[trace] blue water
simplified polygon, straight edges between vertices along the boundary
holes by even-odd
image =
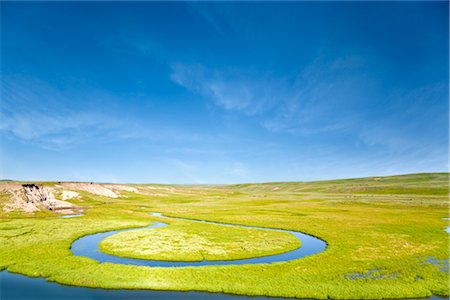
[[[447,226],[444,230],[448,233],[450,233],[450,226]],[[442,218],[444,220],[448,220],[446,221],[450,220],[450,218]]]
[[[208,299],[215,300],[271,300],[292,299],[294,298],[251,297],[217,293],[197,292],[183,292],[163,291],[141,290],[119,290],[97,289],[62,285],[47,281],[43,278],[33,278],[4,271],[0,273],[0,299],[3,300],[97,300],[119,300],[117,299],[130,300],[144,299],[153,300],[204,300]],[[416,300],[441,300],[448,299],[435,296],[434,297]],[[407,300],[414,300],[416,299],[404,299]]]
[[[60,216],[60,218],[71,218],[84,216],[84,214],[70,214],[72,215],[68,215]]]
[[[294,231],[250,226],[226,224],[222,223],[196,220],[181,218],[176,218],[190,221],[232,227],[254,228],[254,229],[284,232],[291,234],[301,241],[301,247],[284,253],[260,257],[234,260],[225,260],[209,261],[205,260],[196,262],[164,261],[158,260],[151,260],[131,258],[125,258],[107,254],[100,251],[99,244],[105,238],[120,232],[135,230],[140,230],[144,228],[160,228],[168,225],[162,222],[156,222],[149,226],[145,227],[129,229],[117,230],[89,235],[83,237],[77,240],[72,244],[71,249],[72,253],[76,256],[83,256],[91,258],[101,262],[106,262],[122,264],[145,266],[172,267],[202,266],[221,265],[231,265],[254,264],[284,262],[297,259],[324,251],[326,248],[326,243],[322,240],[317,238],[300,232]],[[161,213],[152,213],[152,215],[157,217],[166,218]]]
[[[292,299],[290,298],[256,297],[238,296],[220,293],[163,291],[141,290],[118,290],[96,289],[63,285],[47,281],[43,278],[33,278],[4,271],[0,273],[0,300],[63,300],[67,299],[74,300],[84,300],[123,299],[130,300],[143,299],[160,300],[164,299],[185,300],[197,299],[202,300],[206,299],[219,300],[269,300]],[[199,262],[188,263],[180,262],[147,261],[143,260],[122,258],[104,254],[98,251],[98,244],[103,238],[116,233],[128,230],[139,230],[133,229],[119,230],[86,236],[74,242],[72,246],[72,252],[87,256],[103,261],[143,265],[175,267],[189,265],[193,266],[217,264],[268,263],[279,261],[286,261],[314,254],[325,250],[326,244],[321,240],[305,234],[292,231],[245,226],[240,226],[267,230],[274,230],[291,233],[302,241],[302,247],[298,249],[281,254],[251,259],[223,261]],[[146,228],[155,228],[168,225],[162,222],[157,222]],[[446,298],[434,296],[426,300],[441,300]],[[226,226],[239,226],[212,222],[204,222]],[[153,216],[164,217],[161,213]]]
[[[4,271],[0,273],[0,299],[3,300],[90,300],[103,300],[110,299],[115,300],[119,299],[128,300],[144,299],[155,300],[187,300],[191,299],[200,300],[210,299],[215,300],[245,300],[249,299],[254,300],[279,300],[288,298],[255,297],[237,296],[217,293],[197,292],[151,291],[153,290],[118,290],[98,289],[61,285],[53,282],[49,282],[42,278],[33,278]]]

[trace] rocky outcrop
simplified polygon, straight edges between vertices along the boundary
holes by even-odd
[[[22,184],[14,182],[0,183],[0,195],[7,195],[6,200],[0,204],[2,210],[6,212],[17,211],[23,211],[27,213],[31,213],[44,210],[57,211],[58,213],[69,214],[77,213],[82,211],[82,208],[75,205],[69,202],[63,201],[56,199],[54,193],[60,191],[52,187],[32,183]]]
[[[53,188],[47,187],[42,185],[30,184],[24,184],[22,185],[27,203],[32,203],[36,206],[42,206],[47,209],[53,211],[57,211],[70,210],[71,212],[78,207],[68,202],[62,201],[56,199],[53,193]]]
[[[113,184],[99,184],[91,182],[62,182],[45,184],[31,183],[22,184],[18,182],[0,182],[0,194],[8,194],[7,200],[0,204],[0,210],[9,211],[21,210],[30,213],[41,210],[46,210],[55,211],[66,214],[71,214],[81,212],[82,208],[69,202],[72,199],[79,199],[79,201],[83,201],[82,197],[83,191],[93,194],[113,198],[118,198],[121,192],[126,192],[141,193],[140,190],[133,186]]]
[[[64,200],[69,200],[74,198],[78,198],[79,197],[79,193],[72,191],[67,190],[63,190],[61,194],[61,200],[66,201]]]
[[[128,192],[139,193],[139,190],[136,188],[131,186],[115,184],[108,184],[110,185],[105,185],[105,187],[114,191],[124,191]]]
[[[4,204],[3,209],[6,213],[7,212],[18,210],[21,210],[27,213],[31,213],[41,210],[33,203],[25,200],[24,190],[20,185],[16,184],[8,184],[6,185],[2,185],[2,188],[0,189],[0,193],[9,195],[8,201]]]
[[[102,196],[104,196],[112,198],[117,198],[118,196],[115,192],[110,189],[107,188],[102,185],[95,183],[71,182],[67,182],[69,183],[64,183],[60,184],[65,188],[79,190]]]
[[[53,194],[50,189],[44,186],[40,186],[35,184],[23,184],[22,186],[25,193],[26,198],[26,202],[29,203],[29,202],[36,203],[48,201],[51,202],[52,200],[56,200]]]

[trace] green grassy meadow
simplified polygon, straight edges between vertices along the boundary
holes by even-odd
[[[226,185],[133,185],[140,193],[122,191],[120,198],[110,198],[79,191],[81,198],[70,200],[74,204],[86,207],[83,217],[63,219],[53,212],[22,213],[18,211],[8,212],[1,210],[0,229],[0,268],[30,276],[40,276],[62,284],[119,289],[191,290],[251,295],[327,299],[369,299],[427,297],[433,295],[449,296],[449,234],[444,231],[449,213],[449,173],[428,173],[396,176],[310,182],[296,182]],[[152,211],[169,216],[300,231],[319,237],[327,242],[327,249],[319,254],[283,263],[231,266],[214,266],[171,268],[132,266],[108,263],[99,263],[89,258],[72,256],[70,244],[79,237],[98,232],[146,226],[155,221],[167,222],[169,226],[163,228],[124,232],[111,237],[102,242],[102,249],[118,255],[172,260],[227,259],[258,256],[282,252],[299,246],[290,237],[279,233],[202,224],[148,215]],[[0,195],[1,207],[8,199],[8,195]]]
[[[178,220],[169,226],[155,229],[145,229],[119,233],[105,239],[100,244],[100,249],[105,253],[123,257],[171,261],[231,260],[258,257],[286,252],[300,247],[300,242],[292,235],[288,233],[235,227],[230,228],[219,225],[182,221]]]

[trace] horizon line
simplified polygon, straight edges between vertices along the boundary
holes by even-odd
[[[265,184],[288,183],[307,183],[316,182],[348,180],[362,179],[375,178],[398,177],[403,176],[420,175],[435,174],[445,174],[450,175],[450,171],[436,171],[432,172],[425,172],[409,173],[386,175],[376,175],[360,177],[339,178],[321,179],[316,180],[280,181],[269,181],[253,182],[231,183],[149,183],[141,183],[119,182],[112,182],[84,181],[73,181],[69,180],[65,181],[53,180],[27,180],[5,179],[0,179],[0,183],[8,182],[13,183],[31,182],[36,183],[85,183],[100,184],[123,185],[167,185],[190,186],[218,186],[235,185],[258,184]]]

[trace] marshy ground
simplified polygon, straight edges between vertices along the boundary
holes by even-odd
[[[56,199],[67,201],[72,212],[83,211],[83,216],[72,218],[60,218],[60,212],[46,210],[46,205],[35,204],[39,210],[23,211],[19,205],[13,206],[10,202],[14,194],[14,203],[19,203],[21,183],[1,183],[0,268],[30,276],[40,276],[60,283],[80,286],[129,289],[192,290],[252,295],[309,298],[356,298],[363,299],[426,297],[432,295],[448,295],[449,235],[444,230],[448,225],[448,191],[449,173],[434,173],[397,176],[299,183],[271,183],[259,184],[184,186],[180,185],[104,185],[84,183],[39,183],[52,191]],[[149,211],[157,211],[169,216],[301,231],[319,237],[328,243],[327,249],[319,254],[283,263],[230,266],[215,266],[172,268],[134,266],[99,262],[89,258],[74,256],[69,249],[73,241],[85,235],[124,228],[142,227],[160,219],[150,215]],[[299,246],[290,234],[196,223],[168,218],[169,226],[163,228],[124,232],[105,239],[101,244],[102,250],[121,256],[170,260],[231,259],[280,253]]]
[[[300,247],[300,241],[290,233],[234,227],[230,228],[219,225],[181,221],[166,227],[154,229],[145,229],[119,233],[103,240],[100,244],[101,250],[106,253],[124,257],[173,261],[231,260],[265,256],[285,252]]]

